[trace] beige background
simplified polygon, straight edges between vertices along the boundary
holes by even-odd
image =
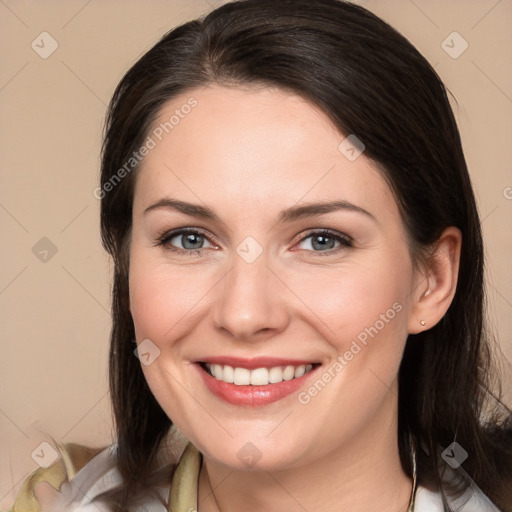
[[[99,204],[91,192],[97,185],[101,131],[106,104],[122,74],[172,26],[207,12],[220,3],[213,0],[152,0],[143,2],[114,0],[65,1],[0,0],[0,40],[2,59],[0,74],[0,147],[1,155],[0,226],[2,233],[0,281],[1,335],[0,381],[0,509],[10,505],[23,478],[38,466],[30,455],[49,434],[61,441],[99,445],[111,441],[111,424],[106,372],[109,329],[109,263],[99,243]],[[508,403],[512,403],[509,362],[512,358],[512,274],[510,260],[512,249],[512,69],[510,58],[512,47],[512,3],[508,0],[453,1],[405,0],[381,1],[365,0],[360,3],[381,16],[409,38],[432,63],[458,101],[456,111],[483,221],[490,295],[489,314],[494,330],[499,334],[507,377]],[[456,30],[470,46],[456,60],[446,53],[441,43]],[[58,42],[58,49],[45,60],[30,45],[45,30]],[[58,250],[41,262],[32,249],[45,236]],[[462,41],[454,39],[454,50],[460,50]]]

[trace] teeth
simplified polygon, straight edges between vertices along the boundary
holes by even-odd
[[[269,373],[267,369],[265,368],[257,368],[259,369],[252,370],[250,373],[250,384],[253,385],[267,385],[269,382]]]
[[[225,382],[229,383],[233,383],[234,381],[234,371],[233,367],[227,366],[225,366],[223,372],[223,376],[222,380]]]
[[[252,370],[224,365],[206,363],[205,365],[213,377],[219,380],[241,386],[254,385],[264,385],[278,383],[300,377],[313,369],[313,364],[294,366],[290,365],[286,366],[280,366],[269,368],[259,368]]]
[[[305,365],[300,365],[294,369],[294,377],[298,377],[302,376],[305,372]]]
[[[283,375],[282,368],[280,367],[274,367],[269,370],[269,382],[272,383],[278,383],[282,381],[283,379]]]
[[[213,377],[214,375],[217,379],[222,380],[223,378],[223,367],[220,365],[216,364],[214,365],[213,366]]]
[[[295,368],[292,366],[286,366],[283,372],[283,380],[289,381],[290,380],[294,378]]]
[[[234,369],[234,384],[237,385],[248,385],[250,384],[251,376],[251,371],[245,368],[240,368],[238,367]],[[216,375],[217,380],[224,380],[221,378],[219,379]]]

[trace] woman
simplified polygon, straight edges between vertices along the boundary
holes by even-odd
[[[512,510],[512,412],[493,396],[490,343],[483,322],[483,254],[479,218],[454,117],[443,84],[426,60],[395,30],[363,8],[337,0],[248,0],[228,4],[169,33],[130,69],[117,88],[110,106],[104,141],[100,187],[102,240],[115,265],[110,363],[110,384],[117,430],[117,445],[88,453],[72,445],[61,447],[62,460],[25,483],[13,511],[43,503],[43,510],[198,510],[202,512],[238,510],[471,511]]]

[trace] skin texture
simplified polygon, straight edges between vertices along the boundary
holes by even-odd
[[[405,511],[412,485],[400,466],[397,442],[397,375],[407,335],[431,327],[443,317],[455,293],[461,234],[455,227],[445,230],[429,263],[414,269],[397,203],[380,172],[364,154],[350,162],[337,148],[345,136],[338,132],[323,112],[296,95],[278,89],[210,87],[188,91],[166,103],[156,127],[192,96],[198,103],[142,161],[135,188],[130,256],[130,304],[138,344],[148,338],[161,352],[149,366],[141,366],[152,392],[170,418],[204,456],[199,485],[199,512],[244,510]],[[321,362],[319,377],[345,353],[366,327],[375,326],[383,314],[388,320],[345,366],[306,404],[300,402],[297,393],[263,407],[237,406],[225,402],[208,392],[192,362],[222,355],[245,357],[269,356],[298,358]],[[342,199],[365,210],[371,215],[344,210],[278,223],[279,212],[291,206]],[[199,253],[174,254],[170,248],[182,248],[187,237],[176,236],[165,245],[158,245],[162,234],[183,227],[200,229],[205,236]],[[210,207],[221,221],[197,218],[166,208],[145,209],[166,197]],[[353,240],[351,248],[334,241],[327,251],[312,246],[322,228]],[[249,264],[235,250],[250,235],[264,252]],[[261,458],[249,468],[236,454],[249,441]],[[395,315],[386,314],[395,305]]]

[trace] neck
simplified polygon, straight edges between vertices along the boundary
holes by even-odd
[[[309,464],[277,471],[237,471],[222,465],[211,459],[204,459],[199,478],[198,506],[199,512],[233,512],[241,510],[252,512],[264,510],[268,512],[318,510],[325,512],[337,512],[341,510],[356,512],[375,510],[386,512],[407,512],[412,488],[412,481],[403,471],[399,457],[397,434],[397,396],[391,391],[381,409],[367,426],[346,442],[329,452],[327,456],[315,460]]]

